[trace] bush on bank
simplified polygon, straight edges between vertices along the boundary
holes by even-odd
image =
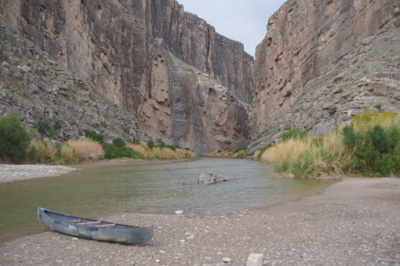
[[[400,120],[397,114],[390,111],[375,113],[367,109],[365,111],[356,115],[348,126],[338,129],[334,132],[320,137],[312,136],[306,133],[302,133],[298,129],[289,131],[290,133],[279,143],[271,147],[259,151],[255,157],[272,165],[277,171],[283,172],[286,171],[291,173],[297,177],[318,178],[331,177],[339,177],[345,175],[356,174],[360,175],[379,176],[398,175],[400,172]]]
[[[28,133],[23,127],[17,115],[14,113],[8,116],[0,118],[0,152],[1,156],[5,162],[15,162],[23,160],[26,158],[26,153],[30,143],[30,138]]]
[[[166,144],[159,140],[155,143],[152,141],[140,143],[135,141],[128,145],[120,138],[114,139],[111,144],[104,144],[104,136],[94,131],[88,130],[84,131],[86,137],[61,143],[54,143],[43,141],[44,137],[54,137],[58,133],[47,120],[40,120],[38,123],[38,129],[42,139],[31,142],[29,135],[22,125],[16,114],[12,114],[0,119],[0,162],[52,163],[56,162],[63,163],[77,163],[85,161],[95,161],[101,159],[132,158],[135,159],[179,159],[192,158],[196,156],[192,151],[175,146]]]
[[[398,175],[400,172],[400,119],[396,113],[389,111],[378,113],[374,113],[368,109],[361,113],[355,116],[352,124],[343,128],[344,142],[348,150],[353,152],[353,156],[355,161],[354,167],[357,171],[371,175],[379,175],[383,176],[392,175]]]
[[[161,160],[178,159],[185,159],[197,157],[194,153],[188,149],[184,149],[177,146],[172,145],[168,145],[163,142],[159,139],[154,143],[153,141],[145,142],[137,142],[128,144],[128,147],[132,148],[135,151],[141,154],[141,159],[152,160],[157,159]]]

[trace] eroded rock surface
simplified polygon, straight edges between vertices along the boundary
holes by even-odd
[[[326,133],[349,121],[353,115],[367,108],[377,110],[398,110],[399,102],[395,95],[400,94],[400,85],[398,77],[400,70],[399,60],[400,24],[400,2],[395,0],[373,0],[367,1],[351,0],[298,1],[290,0],[269,19],[268,32],[262,43],[257,47],[256,62],[256,98],[257,126],[258,136],[254,138],[248,150],[251,154],[258,148],[265,146],[278,140],[286,130],[296,127],[318,134]]]
[[[90,87],[86,79],[63,66],[61,62],[57,61],[48,54],[40,49],[28,40],[17,35],[0,25],[0,82],[0,116],[7,115],[16,110],[26,130],[37,129],[37,122],[41,119],[48,120],[60,133],[57,137],[61,140],[73,139],[84,135],[84,130],[97,130],[102,133],[108,142],[119,136],[129,140],[137,138],[140,126],[137,120],[131,115],[121,110]]]
[[[368,1],[352,0],[333,1],[329,0],[318,1],[290,0],[269,19],[267,35],[261,44],[257,47],[256,58],[257,109],[257,122],[258,130],[262,130],[265,126],[269,124],[292,105],[305,90],[313,86],[326,76],[338,74],[364,46],[364,42],[372,41],[373,37],[384,33],[397,25],[400,12],[400,3],[395,0],[372,0]]]
[[[49,53],[85,79],[88,85],[114,104],[130,113],[143,126],[138,129],[138,139],[148,138],[161,139],[166,143],[192,148],[198,153],[224,148],[236,148],[247,143],[251,135],[251,126],[241,121],[252,121],[249,117],[249,108],[254,95],[253,58],[244,52],[242,44],[228,39],[216,33],[214,28],[198,17],[184,11],[183,7],[174,0],[90,1],[53,0],[49,1],[7,1],[0,2],[0,22],[10,29],[30,40],[42,50]],[[224,90],[216,99],[210,92],[214,90]],[[225,101],[216,100],[223,94],[227,97]],[[186,123],[183,128],[176,128],[175,124]]]

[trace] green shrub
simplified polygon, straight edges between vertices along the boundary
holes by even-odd
[[[387,127],[387,125],[393,125],[398,117],[396,113],[392,111],[384,111],[375,113],[369,109],[365,109],[363,112],[356,114],[353,118],[352,123],[355,127],[359,129],[366,128],[376,125],[380,125],[384,127]]]
[[[259,150],[259,151],[256,156],[256,160],[259,160],[257,161],[261,160],[261,158],[266,149],[270,148],[272,145],[268,146],[270,147],[264,147],[260,149]]]
[[[112,141],[113,145],[118,146],[116,147],[122,148],[126,146],[125,142],[121,138],[117,138]]]
[[[104,136],[101,134],[99,134],[92,130],[84,130],[85,136],[87,138],[89,138],[102,144],[104,143]]]
[[[168,145],[164,143],[161,139],[157,139],[156,144],[152,143],[152,141],[148,141],[151,143],[149,144],[148,142],[147,146],[151,149],[154,147],[157,147],[161,149],[166,148],[167,148],[173,151],[177,151],[175,150],[181,147],[173,145]]]
[[[132,140],[128,142],[131,144],[138,145],[140,145],[140,141],[138,140]]]
[[[151,140],[147,142],[147,145],[149,149],[153,149],[155,146],[154,142]]]
[[[161,148],[165,148],[167,146],[161,139],[157,139],[156,144],[157,147]]]
[[[301,140],[305,137],[308,136],[308,132],[306,131],[301,131],[301,130],[297,128],[292,128],[294,129],[290,129],[282,135],[282,141],[286,141],[290,139],[296,139]]]
[[[176,151],[177,147],[173,145],[166,145],[165,148],[167,148],[173,151]]]
[[[109,159],[124,158],[124,157],[128,158],[139,159],[141,155],[140,153],[135,151],[131,148],[125,146],[123,147],[119,147],[115,145],[111,144],[105,144],[107,145],[103,145],[104,153],[104,159]]]
[[[41,134],[42,138],[47,137],[52,138],[59,134],[59,131],[55,129],[54,128],[50,123],[48,120],[40,119],[37,124],[39,133]]]
[[[359,130],[361,131],[356,132],[353,126],[348,126],[343,129],[344,143],[349,150],[353,152],[359,169],[367,174],[374,174],[387,175],[400,173],[400,130],[398,126],[394,125],[385,130],[381,125],[376,125],[372,128],[370,128],[365,131]]]
[[[240,159],[245,157],[246,153],[246,151],[244,150],[240,150],[236,152],[235,151],[236,157],[236,158],[240,158]]]
[[[26,158],[26,153],[28,148],[30,144],[30,140],[28,132],[24,129],[21,123],[16,114],[11,114],[10,116],[2,117],[0,121],[0,153],[2,157],[5,161],[9,161],[22,160]]]

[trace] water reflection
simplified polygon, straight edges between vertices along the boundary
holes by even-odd
[[[47,178],[0,185],[0,242],[16,236],[39,231],[44,229],[36,220],[36,206],[42,206],[56,211],[78,216],[95,217],[116,212],[129,211],[136,212],[169,214],[179,209],[187,213],[202,214],[206,213],[219,214],[245,208],[263,207],[315,193],[325,187],[329,183],[320,181],[285,179],[280,178],[270,171],[264,164],[252,161],[228,159],[204,159],[181,161],[136,162],[128,164],[106,165],[83,165],[81,171],[76,171],[60,178]],[[229,177],[230,181],[215,185],[207,186],[197,183],[199,176],[203,171],[223,175]]]

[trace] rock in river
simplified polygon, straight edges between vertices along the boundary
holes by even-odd
[[[203,174],[202,172],[199,179],[199,183],[201,182],[207,185],[220,183],[228,180],[228,178],[222,175],[215,175],[211,173],[207,173],[203,172]]]

